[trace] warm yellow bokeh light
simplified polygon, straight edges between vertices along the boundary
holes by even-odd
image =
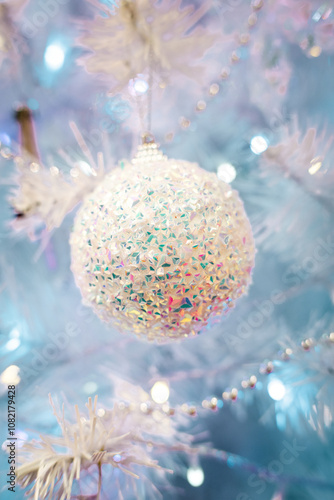
[[[323,162],[319,161],[315,163],[311,165],[311,166],[308,170],[308,171],[310,175],[314,175],[321,167]]]
[[[6,385],[17,385],[20,381],[19,371],[20,371],[19,367],[15,365],[11,365],[3,371],[0,377],[1,383],[2,383]]]
[[[309,54],[313,57],[318,57],[321,53],[322,50],[320,46],[314,46],[309,50]]]

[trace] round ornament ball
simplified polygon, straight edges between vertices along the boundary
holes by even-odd
[[[121,331],[132,332],[149,340],[177,339],[198,334],[210,323],[230,310],[250,283],[255,251],[251,227],[238,193],[227,184],[219,180],[216,174],[205,171],[196,164],[181,160],[167,159],[157,148],[155,143],[141,145],[135,158],[123,167],[114,168],[94,191],[88,195],[76,216],[70,242],[74,277],[82,295],[84,304],[90,306],[102,320],[113,323]]]

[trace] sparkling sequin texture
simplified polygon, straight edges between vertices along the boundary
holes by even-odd
[[[72,270],[85,304],[91,306],[101,319],[112,323],[122,331],[133,332],[148,339],[175,339],[200,333],[212,318],[216,318],[227,312],[244,292],[251,279],[250,275],[254,262],[255,251],[251,228],[238,193],[212,173],[203,170],[196,164],[181,160],[166,159],[152,144],[141,146],[135,159],[123,167],[116,167],[85,201],[76,217],[71,238]]]

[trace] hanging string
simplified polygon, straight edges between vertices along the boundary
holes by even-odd
[[[150,26],[150,31],[149,54],[149,72],[148,85],[147,108],[147,131],[150,135],[152,132],[152,108],[153,86],[153,66],[154,60],[153,56],[152,35],[152,29]]]
[[[137,111],[139,125],[140,133],[142,137],[144,136],[146,131],[145,122],[145,118],[144,113],[141,96],[139,95],[134,91],[133,93],[129,92],[129,97],[130,101],[133,106]],[[113,94],[108,94],[111,95],[115,95]]]

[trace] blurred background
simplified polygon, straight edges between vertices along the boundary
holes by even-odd
[[[332,341],[334,301],[333,153],[334,107],[334,2],[293,0],[213,0],[195,25],[217,38],[190,77],[180,72],[156,74],[153,81],[152,130],[161,148],[169,157],[190,160],[217,174],[238,190],[252,225],[257,251],[252,285],[230,314],[210,330],[193,339],[158,346],[118,332],[103,323],[83,305],[70,269],[69,239],[76,207],[49,233],[40,225],[21,226],[8,200],[20,181],[9,152],[19,153],[19,128],[14,112],[23,104],[32,109],[40,156],[47,170],[54,166],[70,177],[78,166],[87,176],[86,190],[93,181],[89,163],[72,132],[78,127],[94,158],[102,151],[106,170],[134,155],[142,130],[134,95],[145,105],[148,77],[143,73],[120,91],[114,92],[108,77],[89,73],[76,61],[88,52],[77,39],[95,15],[105,15],[103,8],[115,9],[115,1],[91,2],[80,0],[0,1],[0,139],[1,145],[0,280],[1,417],[7,421],[7,381],[16,381],[17,431],[20,445],[41,433],[59,434],[57,422],[48,403],[48,395],[69,407],[69,418],[75,403],[83,409],[88,397],[97,394],[102,407],[112,406],[120,379],[139,386],[148,393],[158,380],[168,384],[170,406],[180,408],[185,404],[199,408],[196,417],[175,419],[178,430],[194,436],[195,442],[234,454],[226,461],[219,455],[191,457],[177,453],[156,454],[174,475],[147,473],[165,499],[284,500],[329,500],[334,498],[334,378],[334,346]],[[158,493],[150,493],[146,481],[140,482],[136,493],[128,491],[123,498],[158,498]],[[7,472],[6,427],[2,428],[1,477]],[[105,498],[115,498],[111,479],[104,484]],[[181,1],[181,6],[203,7],[204,1]],[[14,498],[2,481],[1,498]],[[24,499],[24,491],[16,487],[15,499]],[[221,395],[238,388],[237,398]],[[253,375],[257,379],[252,390],[246,383]],[[247,459],[260,469],[245,468]]]

